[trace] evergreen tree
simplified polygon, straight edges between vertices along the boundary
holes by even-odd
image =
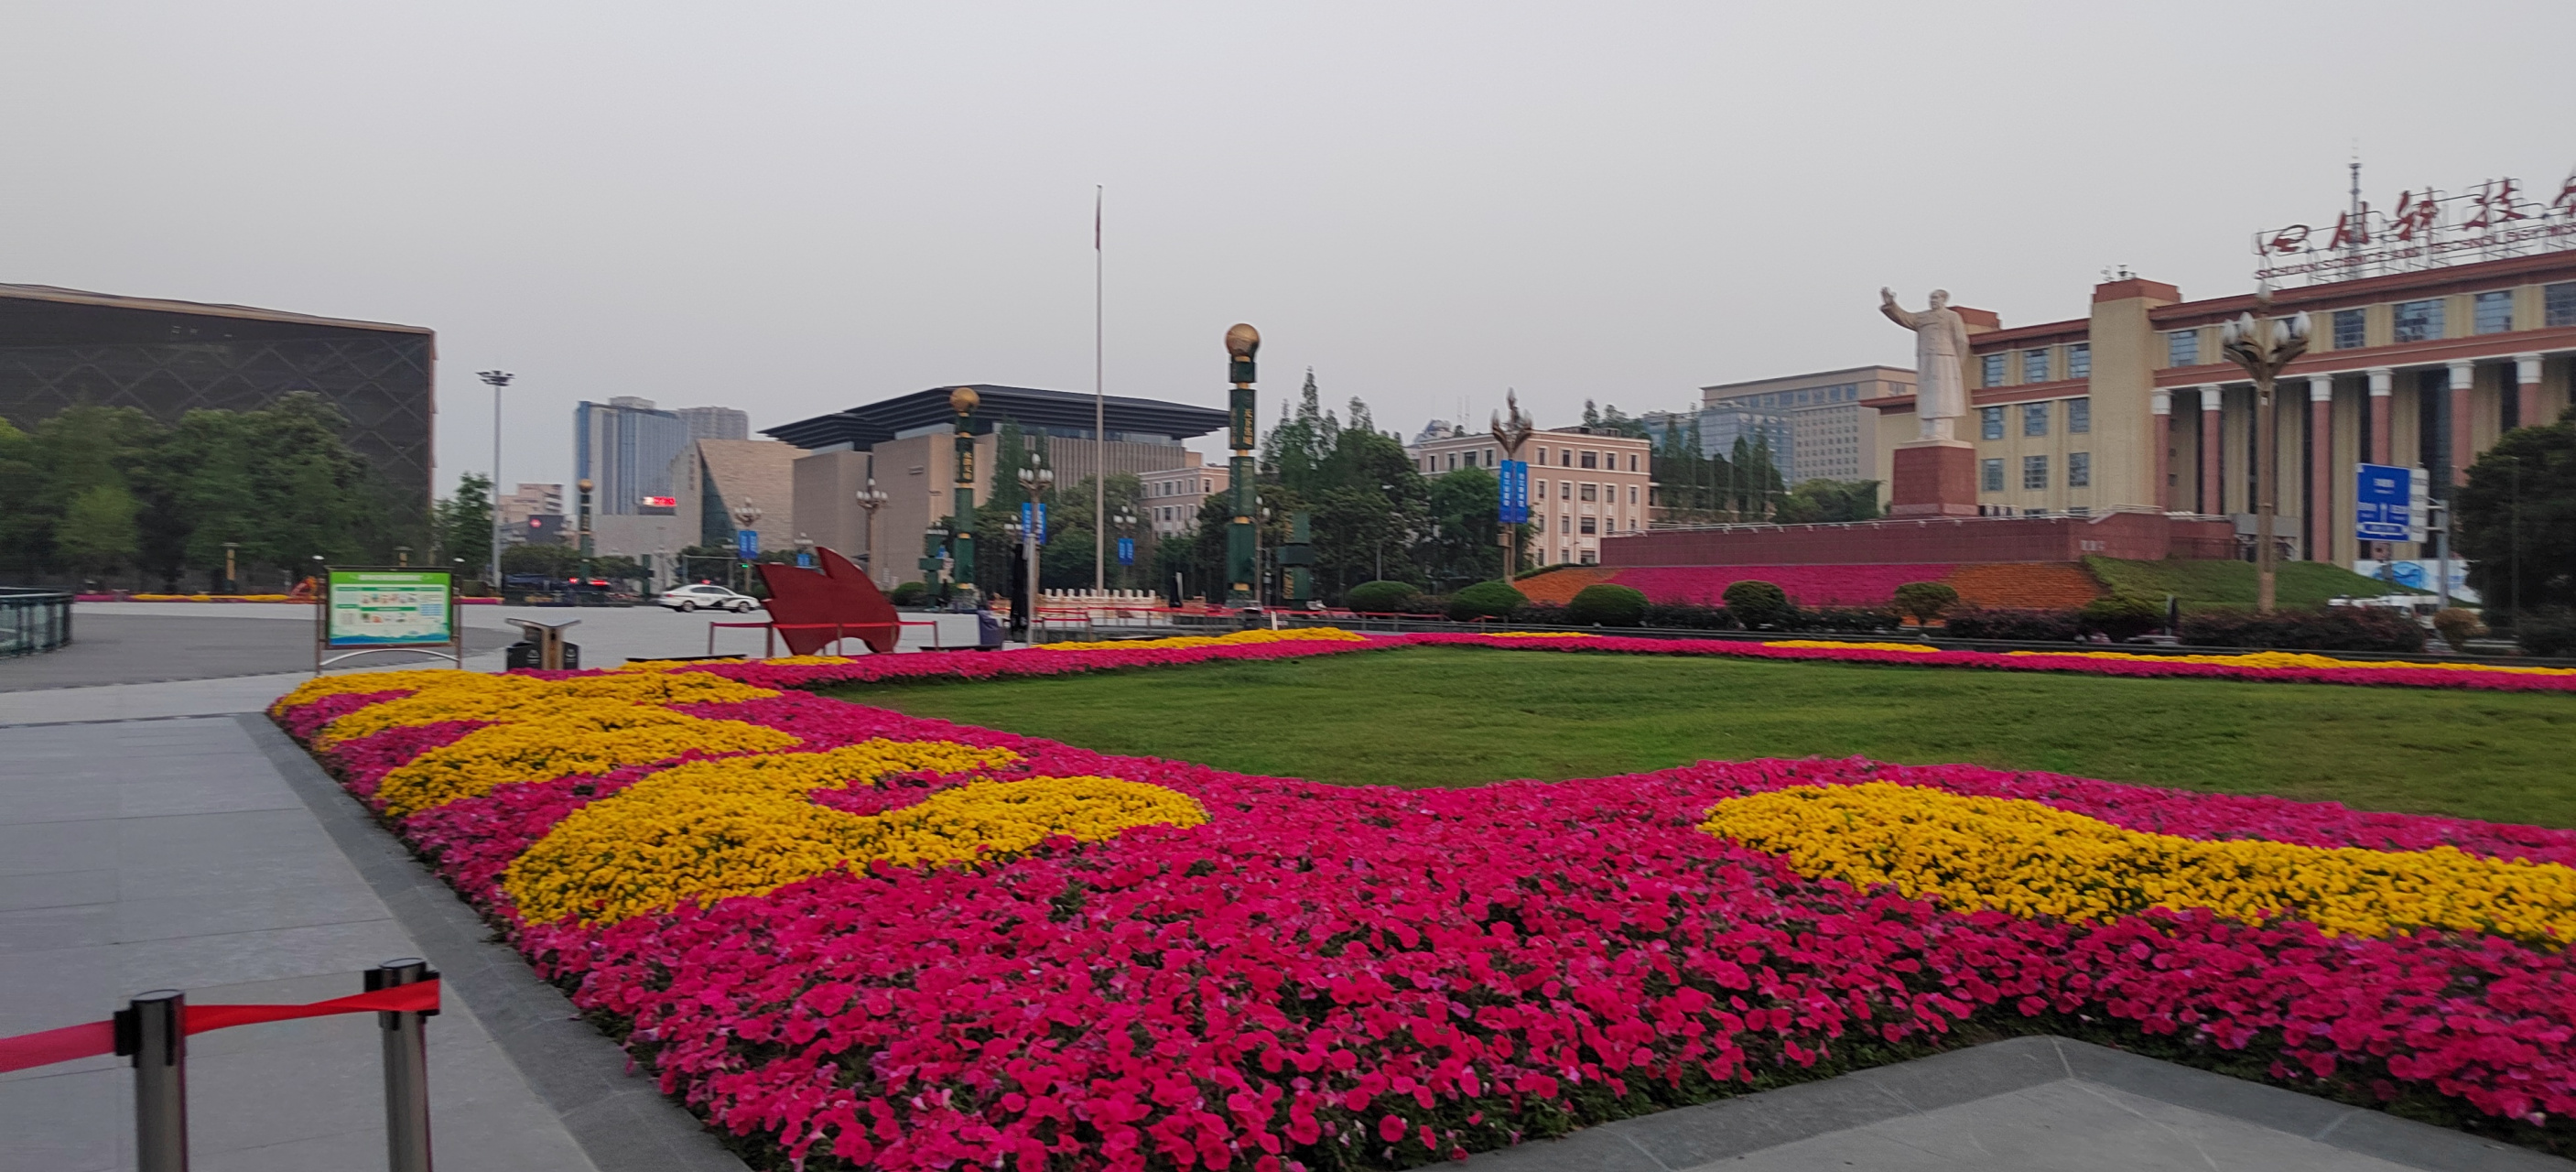
[[[138,551],[137,502],[120,480],[94,484],[71,499],[56,535],[57,548],[63,558],[78,570],[103,575],[110,573],[134,557]]]
[[[461,557],[471,574],[485,571],[493,538],[493,504],[490,478],[482,473],[462,474],[455,495],[436,501],[433,510],[433,541],[430,557],[433,564],[447,564]],[[198,525],[198,541],[220,543],[222,532],[237,527]],[[220,566],[220,550],[215,551],[216,562],[200,560],[192,547],[192,560],[195,564]]]

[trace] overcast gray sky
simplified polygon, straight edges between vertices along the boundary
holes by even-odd
[[[2553,189],[2576,159],[2569,117],[2576,4],[1316,4],[1284,5],[0,3],[0,279],[427,325],[439,331],[441,485],[489,464],[490,400],[472,372],[497,365],[520,374],[505,414],[504,482],[569,478],[571,404],[620,394],[749,410],[756,428],[932,385],[980,382],[1091,389],[1093,188],[1107,186],[1107,375],[1110,392],[1223,405],[1222,330],[1241,319],[1263,330],[1264,426],[1311,365],[1330,404],[1358,394],[1405,434],[1465,402],[1478,422],[1515,386],[1545,426],[1570,423],[1587,397],[1635,411],[1690,403],[1698,385],[1910,357],[1910,338],[1873,312],[1881,284],[1916,302],[1934,284],[2015,324],[2079,316],[2102,268],[2120,263],[2204,297],[2248,288],[2255,229],[2333,215],[2357,139],[2370,199],[2508,174]]]

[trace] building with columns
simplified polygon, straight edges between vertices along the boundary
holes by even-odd
[[[1578,426],[1535,431],[1519,453],[1529,466],[1530,543],[1526,555],[1534,564],[1597,564],[1606,538],[1643,532],[1654,504],[1650,441]],[[1502,454],[1494,436],[1452,427],[1447,435],[1418,439],[1406,450],[1424,476],[1439,476],[1464,468],[1498,469]]]
[[[2352,535],[2355,464],[2368,462],[2425,468],[2439,496],[2507,429],[2552,421],[2569,407],[2571,371],[2576,371],[2576,250],[2540,252],[2324,281],[2274,292],[2275,314],[2308,313],[2313,331],[2309,351],[2282,374],[2274,398],[2279,528],[2301,558],[2347,564],[2371,555]],[[2194,301],[2170,284],[2125,275],[2094,287],[2086,316],[2014,328],[1970,317],[1969,406],[1957,435],[1976,446],[1980,512],[2007,515],[2094,515],[2117,511],[2154,511],[2234,518],[2250,534],[2255,507],[2255,391],[2219,350],[2220,327],[2253,307],[2251,293]],[[1915,437],[1914,396],[1877,398],[1876,477],[1891,481],[1895,445]],[[2545,222],[2576,228],[2576,204]],[[2394,557],[2430,556],[2399,542]]]
[[[1174,468],[1140,473],[1145,518],[1158,538],[1176,536],[1195,528],[1199,511],[1207,497],[1224,493],[1230,485],[1230,467],[1204,464],[1195,451],[1184,451],[1184,465]]]

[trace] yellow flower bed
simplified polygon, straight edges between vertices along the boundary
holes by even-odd
[[[2076,656],[2085,658],[2211,664],[2241,667],[2332,669],[2355,668],[2396,668],[2511,673],[2551,676],[2576,676],[2576,669],[2467,663],[2391,661],[2355,661],[2302,652],[2267,651],[2233,655],[2145,655],[2115,652],[2009,651],[2008,655]]]
[[[318,677],[305,681],[272,704],[270,713],[277,714],[336,695],[398,690],[418,691],[446,687],[471,687],[466,681],[492,678],[480,673],[422,669],[359,673]]]
[[[2269,841],[2210,841],[2135,831],[2031,801],[1957,795],[1931,788],[1872,782],[1859,785],[1795,787],[1719,802],[1700,829],[1784,857],[1803,875],[1838,878],[1864,888],[1878,883],[1958,908],[1990,908],[2017,915],[2093,921],[2153,908],[2203,908],[2248,924],[2285,914],[2307,920],[2330,934],[2383,935],[2422,928],[2491,933],[2534,943],[2564,943],[2576,929],[2576,868],[2480,858],[2447,846],[2410,852],[2315,848]]]
[[[510,721],[537,718],[560,710],[566,703],[594,701],[653,706],[686,703],[737,702],[774,697],[779,693],[702,672],[622,674],[549,681],[524,676],[448,672],[406,697],[373,705],[335,719],[313,737],[314,746],[323,747],[393,728],[457,720]]]
[[[1239,631],[1220,636],[1178,636],[1149,640],[1064,642],[1039,645],[1050,651],[1124,650],[1172,649],[1319,640],[1330,641],[1365,641],[1365,636],[1338,628],[1322,627],[1275,630],[1259,629]]]
[[[384,775],[377,792],[389,814],[401,817],[512,783],[548,780],[569,775],[600,775],[625,765],[649,764],[696,750],[711,754],[772,751],[800,744],[801,739],[776,729],[738,721],[702,719],[643,705],[596,698],[550,701],[536,718],[478,729],[448,745],[432,749]]]
[[[1786,640],[1765,642],[1762,646],[1776,648],[1805,648],[1839,650],[1873,650],[1915,653],[1937,653],[1938,648],[1916,643],[1870,642],[1846,642],[1815,640]]]
[[[916,770],[952,772],[1009,764],[1017,755],[943,742],[877,741],[827,753],[774,755],[677,766],[571,814],[511,865],[503,882],[527,922],[545,922],[574,914],[594,924],[732,896],[764,894],[790,883],[881,859],[898,866],[938,865],[1027,850],[1057,836],[1097,842],[1140,824],[1199,825],[1207,818],[1194,799],[1162,787],[1105,777],[1047,777],[1008,781],[984,780],[937,792],[916,805],[869,817],[815,805],[809,792]]]

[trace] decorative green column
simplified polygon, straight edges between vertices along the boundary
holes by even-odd
[[[1231,520],[1229,524],[1226,563],[1227,588],[1226,605],[1239,607],[1255,603],[1258,577],[1255,520],[1258,510],[1255,457],[1255,357],[1261,341],[1253,326],[1239,323],[1228,329],[1225,340],[1230,361],[1231,392],[1229,422]]]
[[[975,518],[974,490],[975,476],[974,438],[971,429],[971,414],[980,401],[976,392],[969,387],[958,387],[951,394],[950,403],[956,415],[955,452],[954,526],[950,543],[954,583],[965,588],[969,601],[973,599],[977,564],[974,546]]]

